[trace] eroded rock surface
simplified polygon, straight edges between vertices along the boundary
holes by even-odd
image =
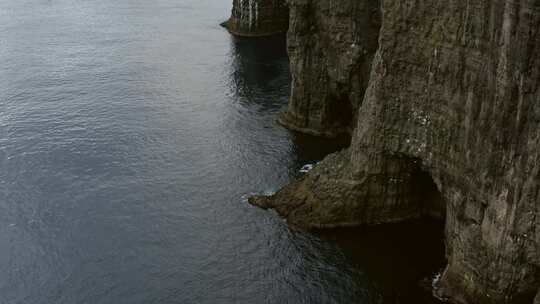
[[[240,36],[267,36],[286,32],[288,28],[289,16],[286,0],[233,0],[233,7],[230,19],[223,24],[232,34]]]
[[[420,204],[426,199],[418,196],[418,171],[430,175],[446,207],[447,266],[440,281],[438,295],[460,303],[533,303],[540,283],[540,0],[424,0],[381,0],[382,22],[366,92],[358,103],[351,146],[348,150],[329,157],[308,174],[270,197],[250,199],[252,203],[267,208],[274,208],[292,224],[307,227],[328,227],[391,222],[418,216],[431,208]],[[294,83],[293,96],[287,113],[297,129],[317,134],[333,133],[340,128],[325,120],[326,111],[334,102],[332,98],[324,97],[318,100],[313,96],[330,92],[341,83],[345,93],[362,94],[362,72],[355,77],[344,76],[351,67],[366,66],[365,57],[355,52],[346,53],[321,27],[333,28],[335,35],[343,28],[345,37],[366,37],[371,35],[371,27],[346,27],[331,17],[339,12],[341,20],[357,20],[368,17],[359,9],[339,10],[339,4],[352,1],[308,0],[291,0],[291,28],[289,35]],[[333,76],[325,76],[326,71],[341,70]],[[359,7],[369,1],[355,1]],[[325,58],[313,61],[318,55]],[[312,36],[322,41],[313,42]],[[312,50],[316,46],[324,51]],[[301,91],[297,86],[303,81]]]
[[[350,134],[355,124],[357,110],[363,98],[368,82],[372,59],[376,50],[380,23],[380,6],[377,0],[360,1],[354,0],[328,1],[295,1],[289,1],[290,9],[290,30],[288,36],[288,48],[293,79],[291,99],[288,108],[279,119],[280,123],[292,129],[319,136],[334,137],[344,133]]]

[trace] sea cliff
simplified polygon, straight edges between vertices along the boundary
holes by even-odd
[[[255,37],[260,36],[266,36],[283,33],[287,32],[289,19],[288,14],[288,8],[285,0],[233,0],[233,6],[230,19],[222,24],[226,28],[233,34],[237,36]]]
[[[318,228],[388,223],[429,215],[444,217],[446,224],[446,252],[448,263],[437,286],[436,295],[457,303],[538,303],[540,299],[540,58],[540,0],[427,0],[423,1],[405,0],[289,0],[290,14],[288,41],[293,83],[290,104],[279,120],[282,124],[302,132],[331,137],[345,132],[353,137],[348,149],[330,156],[303,177],[269,197],[253,197],[249,202],[264,208],[274,208],[293,225]]]

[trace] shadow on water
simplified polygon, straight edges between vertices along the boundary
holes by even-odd
[[[320,231],[316,232],[317,236],[333,244],[343,251],[346,257],[346,262],[363,272],[371,279],[381,295],[382,303],[387,304],[419,304],[434,304],[442,303],[432,296],[432,282],[445,266],[444,222],[429,218],[403,223],[361,228],[346,228]]]
[[[333,139],[329,139],[312,136],[295,132],[293,132],[293,139],[295,154],[299,162],[318,162],[328,155],[346,148],[350,145],[350,139],[345,136]]]
[[[265,109],[268,108],[281,108],[287,101],[290,85],[289,63],[286,50],[286,39],[282,34],[277,36],[245,39],[231,36],[231,49],[232,65],[231,86],[234,90],[234,94],[239,98],[240,102],[255,102]]]
[[[232,65],[231,86],[234,90],[234,94],[242,104],[256,104],[260,107],[259,112],[270,112],[274,114],[285,109],[289,95],[291,78],[289,71],[289,62],[285,35],[274,35],[276,36],[253,38],[244,38],[231,36],[232,54]],[[312,164],[321,160],[327,155],[343,149],[349,146],[351,140],[345,136],[335,139],[326,139],[312,136],[292,131],[289,131],[297,164],[301,167],[305,164]],[[280,126],[278,128],[286,129]]]
[[[291,135],[292,145],[294,153],[296,167],[291,168],[295,171],[291,172],[291,176],[296,178],[300,176],[304,168],[309,168],[322,160],[328,155],[344,149],[350,145],[350,141],[348,137],[343,137],[332,139],[322,138],[300,133],[293,131],[289,131]]]

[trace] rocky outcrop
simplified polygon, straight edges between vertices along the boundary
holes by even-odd
[[[350,134],[356,120],[356,113],[367,86],[373,56],[376,51],[380,24],[380,11],[378,1],[341,0],[343,1],[289,1],[290,11],[290,30],[288,36],[288,49],[291,65],[291,73],[293,77],[290,103],[287,109],[279,119],[280,123],[292,129],[320,136],[335,137],[341,134]]]
[[[307,227],[328,227],[385,223],[416,217],[445,207],[447,256],[448,264],[439,283],[437,295],[458,303],[533,303],[540,283],[540,0],[424,0],[381,0],[382,19],[376,52],[372,60],[367,88],[361,98],[364,74],[358,66],[367,66],[366,58],[325,36],[317,34],[320,40],[315,46],[328,49],[319,53],[323,67],[311,67],[314,51],[302,50],[304,41],[314,44],[307,36],[326,31],[318,28],[324,25],[338,33],[341,27],[333,16],[338,11],[351,21],[366,18],[361,9],[339,10],[333,0],[291,0],[291,27],[289,38],[295,90],[286,117],[296,129],[318,134],[332,134],[339,130],[328,118],[327,109],[334,106],[335,98],[325,97],[313,103],[312,93],[354,92],[356,97],[339,98],[349,100],[354,123],[352,143],[349,149],[329,157],[308,174],[270,197],[251,198],[250,202],[265,208],[274,208],[292,224]],[[345,36],[369,37],[372,27],[345,27]],[[354,72],[345,76],[337,72],[331,76],[324,76],[326,72],[341,69]],[[328,87],[320,89],[323,82],[312,81],[326,77]],[[332,91],[343,83],[344,91]]]
[[[279,191],[273,196],[252,197],[250,202],[265,209],[272,208],[288,219],[289,224],[305,228],[332,228],[400,222],[426,215],[438,218],[443,218],[445,213],[443,200],[431,178],[419,166],[419,160],[403,158],[399,156],[388,158],[380,168],[381,172],[374,172],[359,179],[353,177],[350,164],[350,149],[329,156],[308,174]]]
[[[251,37],[260,36],[267,36],[286,32],[288,28],[288,8],[285,0],[233,0],[233,7],[230,19],[222,24],[225,27],[234,35]]]

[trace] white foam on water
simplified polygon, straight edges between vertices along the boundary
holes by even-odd
[[[303,166],[299,171],[302,173],[307,173],[313,169],[314,168],[314,164],[307,164]]]
[[[271,196],[275,194],[277,192],[274,190],[266,190],[261,194],[264,196]]]
[[[440,272],[436,274],[435,275],[432,280],[432,295],[437,299],[443,302],[447,302],[448,300],[448,298],[443,297],[439,294],[437,292],[438,287],[442,276],[442,275]]]
[[[433,277],[432,282],[432,288],[436,289],[435,288],[439,285],[438,284],[440,281],[441,277],[441,273],[438,273]]]
[[[242,203],[248,203],[249,197],[255,196],[259,194],[255,192],[251,192],[246,194],[245,194],[241,196],[241,199]]]

